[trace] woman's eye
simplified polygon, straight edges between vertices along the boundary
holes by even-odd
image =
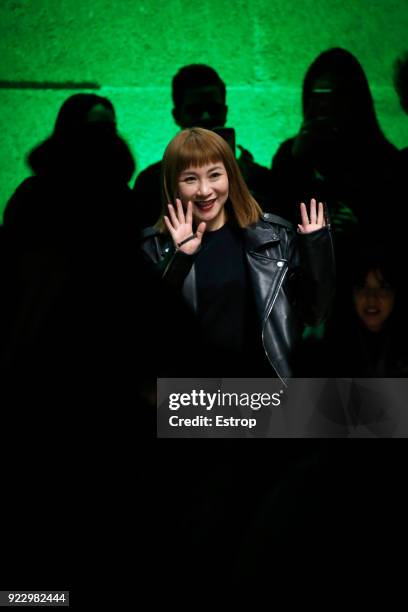
[[[215,173],[211,174],[211,178],[215,179],[216,178],[220,177],[221,175],[221,174],[217,172],[218,173]]]
[[[186,177],[185,180],[185,182],[190,183],[194,181],[195,179],[195,177]]]

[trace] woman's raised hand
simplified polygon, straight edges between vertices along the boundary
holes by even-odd
[[[306,204],[302,202],[300,205],[300,210],[302,223],[298,225],[298,232],[302,234],[307,234],[322,228],[326,225],[324,214],[324,210],[323,203],[319,202],[318,206],[318,210],[316,210],[316,200],[312,198],[310,202],[310,214],[308,215]]]
[[[164,216],[164,222],[170,234],[177,249],[187,254],[193,254],[199,247],[206,228],[206,222],[201,222],[197,228],[195,234],[193,233],[192,218],[192,201],[188,202],[186,214],[184,212],[181,200],[176,198],[176,209],[172,204],[168,204],[169,217]]]

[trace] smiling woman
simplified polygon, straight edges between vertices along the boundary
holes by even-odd
[[[354,302],[356,313],[360,320],[367,329],[373,332],[380,332],[392,313],[395,302],[395,288],[384,278],[383,274],[379,268],[372,268],[368,270],[363,284],[356,285],[354,288]]]
[[[349,283],[348,298],[343,310],[328,327],[320,355],[316,355],[316,361],[322,361],[323,376],[336,377],[361,377],[365,378],[376,377],[406,377],[408,373],[408,342],[405,323],[407,310],[402,285],[403,279],[395,268],[395,258],[387,253],[379,252],[363,247],[360,252],[356,252],[356,259]]]
[[[301,336],[302,324],[319,324],[328,313],[334,289],[333,254],[330,229],[325,222],[323,205],[312,199],[309,210],[303,202],[300,206],[302,223],[295,229],[290,223],[275,215],[264,214],[248,190],[229,145],[217,133],[201,128],[191,128],[180,132],[169,144],[163,157],[163,191],[166,205],[156,227],[144,231],[142,248],[148,259],[155,264],[165,282],[179,290],[196,317],[198,328],[196,339],[184,338],[180,329],[180,342],[195,346],[192,357],[199,376],[278,376],[283,380],[293,374],[291,363],[293,349]]]

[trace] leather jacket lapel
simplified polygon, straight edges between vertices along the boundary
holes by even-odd
[[[274,229],[270,227],[258,224],[255,226],[250,226],[244,229],[246,255],[247,259],[251,283],[253,289],[257,313],[262,327],[264,326],[266,319],[269,314],[278,290],[282,283],[282,277],[286,274],[287,263],[282,257],[282,251],[280,238]]]
[[[269,246],[275,246],[280,242],[280,238],[276,232],[271,227],[258,223],[243,229],[245,248],[247,252],[251,251],[262,252]]]

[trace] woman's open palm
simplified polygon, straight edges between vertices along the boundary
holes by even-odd
[[[323,203],[319,201],[318,208],[318,212],[316,209],[316,200],[311,198],[310,205],[310,213],[308,216],[307,208],[303,201],[300,205],[300,210],[302,223],[298,225],[298,232],[302,234],[307,234],[320,229],[326,225],[324,217],[324,210]]]
[[[168,204],[169,216],[164,216],[164,222],[170,234],[177,249],[187,254],[192,254],[198,249],[201,244],[202,238],[206,228],[206,222],[201,222],[197,228],[195,234],[193,233],[192,218],[192,201],[188,202],[186,214],[185,213],[180,199],[176,198],[176,209],[172,204]],[[183,241],[191,237],[192,238],[179,246]]]

